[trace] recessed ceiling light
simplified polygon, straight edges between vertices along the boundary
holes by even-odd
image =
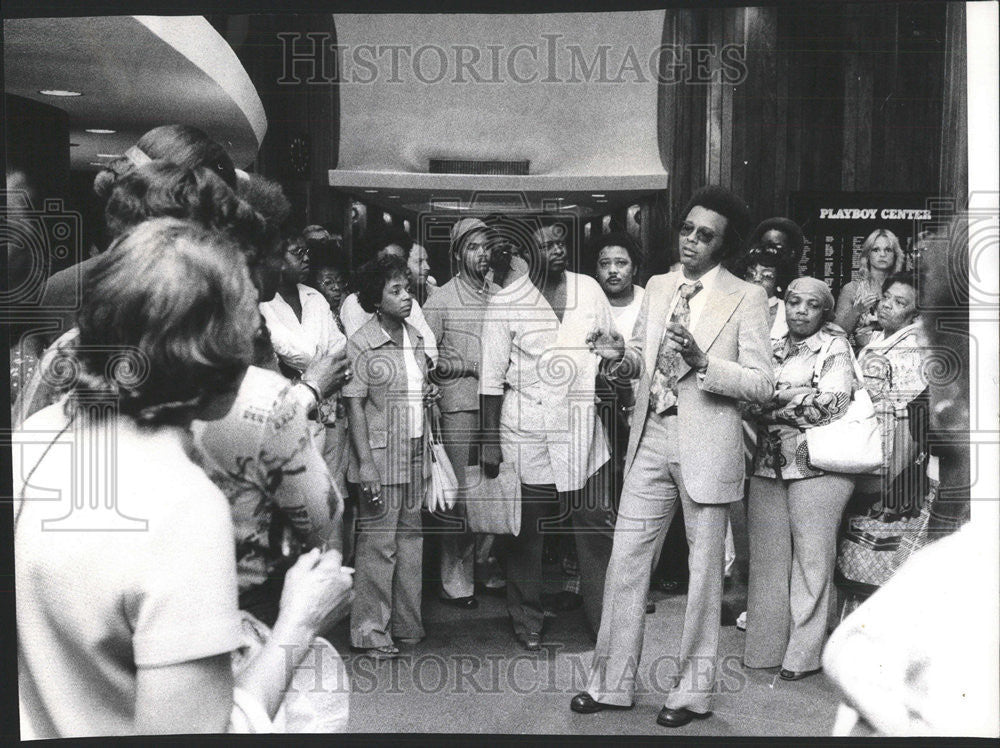
[[[592,193],[591,196],[595,198],[604,198],[606,195],[603,193]]]
[[[376,189],[365,189],[364,191],[365,193],[374,194],[378,192],[378,190]]]
[[[594,201],[598,203],[606,203],[609,201],[605,199],[598,199]]]
[[[89,128],[84,131],[93,134],[102,134],[100,135],[109,134],[115,134],[116,130],[109,129]]]
[[[81,92],[67,90],[49,89],[47,90],[39,90],[39,93],[43,95],[55,97],[77,97],[82,96]]]
[[[100,153],[96,154],[98,158],[119,158],[123,155],[121,154],[105,154]]]

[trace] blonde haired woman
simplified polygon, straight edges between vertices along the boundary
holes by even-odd
[[[847,333],[855,352],[869,344],[872,334],[878,329],[877,308],[882,296],[882,286],[889,276],[904,269],[905,259],[899,240],[893,232],[887,229],[877,229],[868,236],[863,244],[857,278],[850,281],[842,289],[835,308],[835,322]]]

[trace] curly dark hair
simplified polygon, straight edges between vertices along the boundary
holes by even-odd
[[[360,267],[353,278],[357,288],[359,303],[363,310],[369,313],[374,313],[381,302],[383,292],[387,283],[396,277],[410,278],[406,261],[394,255],[386,255],[369,261]]]
[[[918,288],[917,271],[913,270],[902,270],[893,273],[887,276],[881,288],[884,294],[893,284],[898,283],[909,286],[916,291]]]
[[[679,224],[696,205],[715,212],[727,219],[719,261],[729,260],[738,256],[742,251],[751,227],[751,219],[749,211],[743,200],[729,189],[716,185],[709,185],[699,189],[694,193],[681,213]]]
[[[783,217],[771,217],[760,222],[750,234],[747,244],[747,249],[752,249],[765,233],[772,230],[782,231],[788,238],[789,244],[786,250],[790,253],[792,261],[796,264],[800,262],[804,249],[804,235],[800,226],[791,219]]]
[[[789,283],[799,275],[799,266],[804,250],[804,236],[800,226],[790,219],[782,217],[773,217],[764,220],[752,231],[748,240],[745,254],[729,263],[729,270],[742,278],[751,267],[758,265],[775,268],[777,287],[782,290],[786,289]],[[773,248],[765,248],[758,246],[763,235],[772,230],[782,231],[788,239],[788,245],[779,252]]]
[[[376,258],[382,250],[391,245],[396,245],[400,247],[408,254],[414,243],[412,237],[405,231],[394,226],[384,225],[370,232],[361,242],[362,256],[366,262]]]
[[[246,179],[241,179],[236,189],[237,195],[263,216],[266,221],[280,231],[286,231],[292,209],[291,203],[285,194],[280,183],[258,174],[248,174]]]
[[[213,396],[234,390],[251,362],[258,321],[257,298],[240,252],[225,235],[186,221],[159,217],[143,223],[122,235],[107,253],[100,255],[85,278],[84,303],[77,317],[78,339],[64,354],[72,357],[75,379],[67,384],[71,394],[67,408],[96,399],[117,401],[119,412],[147,425],[187,424]]]
[[[590,239],[585,248],[585,257],[589,268],[595,269],[601,250],[610,247],[621,247],[626,250],[632,263],[634,270],[638,271],[642,266],[644,261],[643,254],[639,246],[627,232],[619,231],[595,236]]]

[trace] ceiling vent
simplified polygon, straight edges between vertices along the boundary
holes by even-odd
[[[434,174],[500,175],[513,175],[517,176],[529,174],[530,161],[468,160],[444,159],[430,159],[429,168],[429,173]]]

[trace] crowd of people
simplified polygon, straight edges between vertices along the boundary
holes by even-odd
[[[351,649],[381,661],[423,639],[424,527],[441,445],[454,477],[451,506],[434,508],[439,600],[460,610],[475,609],[482,591],[503,589],[514,636],[529,652],[542,649],[547,612],[582,605],[596,645],[588,684],[569,704],[581,714],[632,706],[651,582],[677,515],[690,576],[676,677],[656,722],[672,728],[711,715],[725,570],[732,563],[733,507],[746,506],[749,562],[745,668],[778,668],[781,679],[796,681],[821,671],[824,643],[851,594],[859,601],[889,580],[927,526],[936,498],[938,459],[931,452],[917,281],[894,234],[879,229],[864,241],[860,270],[836,298],[825,280],[798,276],[805,241],[797,224],[778,216],[754,226],[743,199],[718,185],[698,189],[679,216],[676,267],[637,285],[646,257],[626,231],[580,238],[560,215],[464,217],[450,229],[450,280],[439,286],[430,277],[426,248],[400,228],[372,226],[349,263],[335,235],[320,226],[292,229],[290,205],[275,182],[237,171],[223,149],[193,127],[165,126],[149,132],[94,185],[104,201],[108,250],[47,280],[46,304],[62,310],[82,277],[83,299],[60,336],[22,352],[13,413],[21,468],[15,474],[17,620],[22,736],[53,737],[167,732],[288,730],[333,733],[347,726],[347,688],[294,689],[287,659],[325,658],[328,677],[346,683],[343,660],[322,634],[349,617]],[[871,400],[881,448],[880,464],[853,472],[818,468],[809,433],[843,421],[862,391]],[[507,535],[479,532],[467,498],[474,491],[514,510],[520,530]],[[564,556],[571,583],[554,601],[545,593],[543,559],[554,547]],[[93,532],[49,532],[60,525]]]

